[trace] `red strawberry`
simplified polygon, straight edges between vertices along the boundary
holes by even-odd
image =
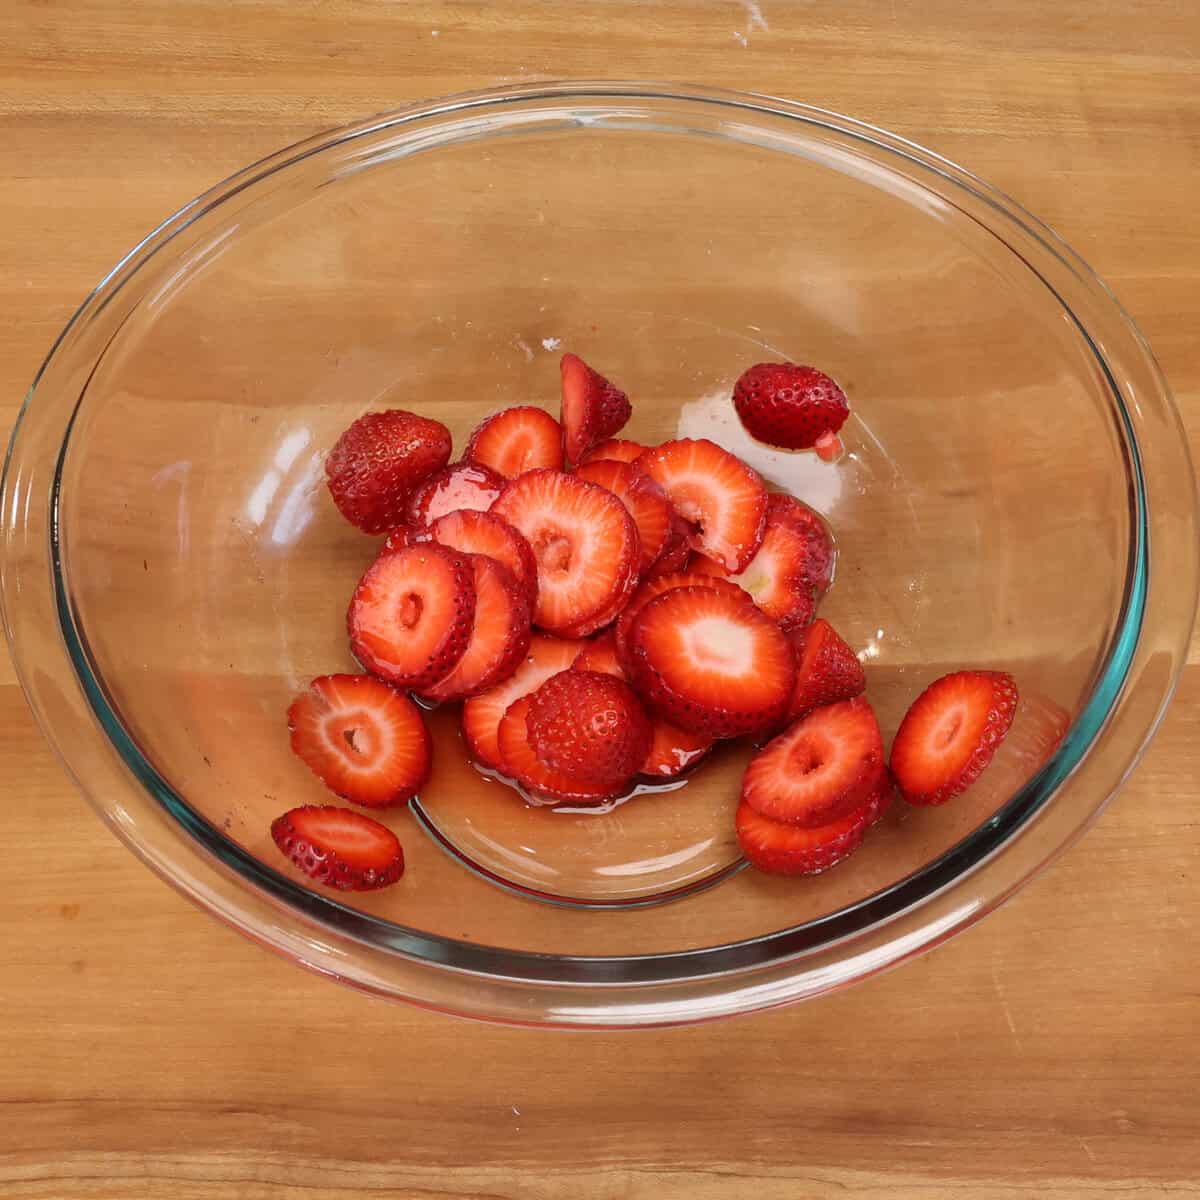
[[[505,480],[493,470],[478,463],[464,461],[449,466],[429,477],[411,493],[407,506],[407,519],[416,526],[428,525],[443,515],[458,510],[487,511],[503,488]]]
[[[379,889],[396,882],[404,872],[404,860],[401,845],[393,832],[378,822],[357,812],[333,806],[306,806],[293,809],[277,818],[271,825],[271,835],[279,849],[303,872],[323,885],[341,890],[363,891]]]
[[[610,490],[623,502],[633,518],[638,530],[641,547],[641,570],[647,570],[658,558],[671,532],[673,510],[659,486],[647,476],[629,464],[610,460],[601,460],[580,465],[575,472],[575,476]]]
[[[614,438],[604,441],[590,450],[580,459],[580,465],[596,461],[615,461],[633,463],[647,448],[640,443],[625,439]]]
[[[529,541],[538,565],[538,593],[534,622],[548,631],[584,636],[611,620],[636,583],[640,551],[637,529],[627,509],[611,492],[571,475],[551,470],[534,470],[509,483],[491,510],[510,523]]]
[[[817,437],[813,445],[813,449],[824,462],[836,462],[844,452],[844,448],[840,438],[834,433],[828,430]]]
[[[734,386],[733,401],[739,417],[748,432],[757,439],[772,445],[790,449],[809,449],[824,434],[836,434],[847,418],[849,409],[844,392],[830,377],[812,367],[786,363],[761,363],[751,367],[741,375]]]
[[[537,564],[528,541],[505,520],[493,513],[457,510],[436,518],[427,532],[437,543],[465,553],[487,555],[508,568],[525,591],[532,607],[537,595]]]
[[[735,817],[736,832],[743,854],[752,865],[765,872],[790,876],[815,874],[825,870],[846,858],[859,846],[870,827],[876,823],[891,804],[893,790],[886,772],[880,777],[875,791],[855,809],[838,819],[823,826],[811,828],[774,821],[758,812],[745,801],[739,803]]]
[[[512,703],[501,719],[497,733],[497,744],[501,761],[500,770],[528,790],[553,801],[593,804],[620,794],[622,788],[607,787],[568,776],[549,767],[537,756],[530,741],[527,719],[531,703],[531,696],[523,696]]]
[[[572,353],[563,354],[560,364],[562,391],[561,421],[565,456],[568,462],[579,463],[586,452],[605,440],[613,437],[627,422],[631,414],[631,406],[627,395]]]
[[[615,631],[611,629],[587,644],[574,661],[573,669],[609,674],[624,679],[625,675],[616,653]]]
[[[465,701],[462,714],[462,728],[470,757],[485,767],[500,768],[500,757],[497,742],[498,727],[505,713],[513,702],[535,690],[549,677],[570,668],[583,647],[582,642],[565,640],[534,633],[527,656],[510,677],[487,691]]]
[[[421,692],[447,674],[464,654],[476,614],[473,568],[465,555],[428,542],[383,552],[363,575],[353,595],[347,617],[352,651],[366,669],[395,685]]]
[[[767,518],[768,523],[786,523],[803,535],[808,543],[807,557],[809,581],[816,589],[819,595],[826,591],[832,582],[835,568],[836,552],[832,536],[824,520],[813,510],[790,495],[774,493],[768,497]]]
[[[655,721],[653,741],[649,752],[639,771],[641,775],[660,781],[678,776],[705,757],[714,743],[706,736],[689,733],[660,719]]]
[[[646,578],[685,571],[691,556],[691,526],[673,509],[670,530],[658,557],[646,573]]]
[[[761,814],[773,820],[815,828],[831,823],[859,807],[877,785],[884,758],[881,734],[873,711],[866,699],[860,698],[821,707],[795,723],[759,751],[747,766],[742,783],[742,799]]]
[[[426,478],[446,465],[451,451],[451,437],[444,424],[405,411],[395,410],[362,415],[343,432],[326,459],[325,468],[328,486],[335,503],[345,518],[364,532],[380,534],[402,522],[408,493]]]
[[[562,468],[562,436],[559,424],[550,414],[541,409],[529,406],[519,406],[503,410],[485,419],[471,435],[464,458],[488,467],[506,479],[513,479],[527,471],[540,468]]]
[[[643,607],[627,633],[631,681],[650,707],[663,719],[691,733],[717,738],[759,733],[778,724],[795,685],[795,662],[791,645],[773,622],[743,598],[728,595],[707,586],[678,588],[662,593]]]
[[[675,509],[692,527],[690,546],[721,563],[732,574],[740,571],[749,563],[762,541],[768,496],[758,475],[739,459],[707,439],[670,441],[646,451],[635,464],[658,483]]]
[[[941,805],[969,787],[985,769],[1010,728],[1018,702],[1017,686],[1009,674],[991,671],[961,671],[941,677],[924,690],[908,710],[895,737],[891,754],[891,770],[904,798],[912,805]]]
[[[492,558],[482,555],[470,555],[476,596],[474,622],[466,650],[450,672],[423,692],[427,699],[443,702],[461,699],[485,691],[510,676],[528,653],[530,642],[530,605],[527,593],[507,568]]]
[[[787,716],[788,721],[798,720],[819,707],[859,696],[866,688],[865,672],[854,652],[825,619],[817,619],[809,627],[792,632],[791,639],[797,655],[797,678]]]
[[[431,743],[422,716],[409,698],[373,676],[340,674],[317,677],[289,706],[288,719],[292,749],[335,794],[364,806],[377,807],[404,803],[428,781],[431,763]]]
[[[549,679],[530,695],[527,717],[528,740],[539,760],[553,771],[613,789],[623,789],[645,761],[653,741],[652,725],[636,695],[624,680],[610,674],[578,669],[578,665]]]

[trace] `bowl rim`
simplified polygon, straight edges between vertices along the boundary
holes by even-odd
[[[48,497],[49,565],[59,632],[77,682],[97,723],[139,785],[211,859],[272,901],[325,931],[365,946],[480,978],[503,978],[527,984],[637,986],[722,977],[794,961],[879,928],[957,886],[1009,847],[1030,825],[1095,746],[1123,695],[1140,644],[1148,603],[1150,545],[1148,498],[1136,417],[1102,347],[1036,264],[1025,259],[1072,320],[1102,373],[1115,409],[1130,482],[1130,545],[1124,592],[1110,642],[1087,700],[1057,750],[1036,774],[985,822],[919,870],[844,908],[792,927],[724,944],[668,952],[606,956],[553,954],[493,946],[425,933],[364,912],[298,884],[236,844],[196,812],[143,755],[108,698],[103,680],[95,670],[63,575],[59,517],[63,466],[74,423],[87,392],[82,388],[66,424]],[[79,778],[34,689],[10,611],[16,602],[9,564],[20,539],[13,523],[17,460],[39,386],[71,331],[101,311],[138,272],[194,222],[254,185],[334,146],[435,121],[456,122],[520,105],[565,102],[598,111],[621,102],[730,110],[742,121],[785,118],[861,143],[939,178],[950,191],[964,191],[1037,243],[1116,318],[1133,350],[1143,354],[1161,401],[1173,412],[1170,394],[1142,335],[1106,285],[1055,233],[1006,195],[939,155],[882,129],[820,108],[774,97],[702,87],[604,80],[533,83],[463,93],[416,103],[314,136],[258,160],[192,200],[154,229],[108,272],[58,335],[24,400],[6,454],[3,485],[5,511],[3,589],[4,624],[21,685],[47,737],[90,802],[108,818],[104,802]],[[1177,658],[1168,681],[1129,761],[1075,835],[1095,819],[1145,749],[1174,690],[1181,664]],[[995,907],[1074,839],[1052,845],[1041,860],[973,910],[964,927]],[[131,829],[114,826],[125,841],[171,883],[180,883],[162,859],[147,852]],[[186,893],[229,921],[220,904],[185,887]],[[1192,612],[1195,607],[1195,571],[1192,563]],[[1195,526],[1195,478],[1190,517]],[[912,951],[929,948],[933,934]]]

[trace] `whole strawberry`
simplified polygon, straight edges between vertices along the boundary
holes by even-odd
[[[342,433],[326,460],[326,477],[333,500],[345,518],[367,534],[380,534],[404,522],[407,496],[420,483],[447,465],[452,447],[450,431],[441,423],[400,409],[362,415]]]
[[[850,414],[846,395],[833,379],[813,367],[784,362],[756,364],[744,372],[734,386],[733,399],[739,418],[749,433],[759,440],[778,447],[797,450],[811,448],[824,435],[835,435]]]

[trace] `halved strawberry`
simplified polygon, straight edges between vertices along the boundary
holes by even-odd
[[[988,765],[1012,724],[1018,701],[1018,691],[1012,676],[1004,672],[967,670],[943,676],[927,687],[908,710],[897,732],[891,752],[891,770],[904,798],[911,804],[925,806],[943,804],[969,787]]]
[[[661,486],[673,506],[691,526],[690,546],[721,563],[731,574],[743,570],[757,551],[762,539],[766,516],[767,494],[758,474],[739,459],[707,439],[669,441],[646,451],[635,464]]]
[[[478,463],[463,461],[444,468],[416,487],[409,497],[407,505],[407,518],[415,526],[428,525],[443,515],[458,510],[487,511],[503,488],[505,479],[490,468]]]
[[[578,669],[578,663],[570,670],[551,677],[529,696],[527,723],[528,740],[540,762],[563,775],[616,790],[623,790],[649,754],[653,736],[651,722],[630,686],[621,678],[610,674]]]
[[[857,807],[840,818],[825,825],[811,828],[774,821],[764,816],[744,800],[739,803],[735,816],[735,828],[742,852],[751,864],[764,872],[791,876],[815,874],[825,870],[846,858],[859,846],[868,830],[876,823],[891,804],[893,792],[890,779],[884,771],[877,784],[877,788]]]
[[[673,509],[670,530],[658,557],[645,574],[647,579],[666,574],[681,572],[687,568],[691,554],[691,526]]]
[[[484,691],[509,677],[528,653],[530,642],[530,606],[527,592],[517,581],[507,567],[486,555],[469,555],[473,570],[476,599],[474,622],[466,649],[452,670],[422,693],[427,699],[442,702],[462,699]]]
[[[544,410],[530,406],[519,406],[506,409],[485,419],[471,435],[464,458],[488,467],[506,479],[513,479],[527,471],[540,468],[560,469],[562,465],[562,433],[558,422]]]
[[[833,538],[825,521],[812,509],[792,496],[780,493],[773,493],[768,497],[767,516],[768,523],[786,523],[803,535],[808,543],[807,558],[808,581],[817,589],[818,596],[828,589],[833,580],[836,558],[836,551]]]
[[[487,555],[508,568],[525,591],[532,607],[537,597],[537,566],[532,549],[524,536],[506,521],[494,513],[458,510],[439,517],[430,525],[428,533],[437,543],[465,553]]]
[[[762,732],[773,727],[782,716],[795,684],[795,665],[793,648],[776,625],[745,599],[705,586],[678,588],[664,592],[643,607],[628,631],[630,678],[639,694],[660,717],[690,732],[716,739]]]
[[[403,850],[394,833],[377,821],[353,811],[333,806],[304,806],[287,811],[271,824],[271,835],[279,849],[297,867],[320,884],[341,890],[363,891],[379,889],[395,882],[404,872]]]
[[[510,677],[485,692],[465,700],[462,715],[462,728],[470,757],[485,767],[500,768],[500,759],[497,741],[498,727],[506,711],[513,702],[533,691],[553,675],[570,668],[584,646],[580,641],[569,641],[534,632],[527,655]]]
[[[572,636],[584,636],[615,617],[614,609],[635,586],[641,551],[636,527],[626,507],[610,491],[571,475],[551,470],[533,470],[509,483],[491,510],[510,523],[529,541],[538,565],[538,592],[534,622],[550,632],[570,632]]]
[[[713,746],[713,741],[705,736],[688,732],[658,718],[654,724],[654,735],[650,750],[638,773],[657,781],[676,777],[693,766],[706,756]]]
[[[326,458],[325,471],[332,499],[347,520],[365,532],[375,534],[384,532],[402,522],[408,493],[430,475],[445,466],[452,448],[450,432],[442,423],[400,409],[362,415],[343,432]]]
[[[877,785],[884,758],[881,735],[874,711],[862,697],[821,707],[795,723],[759,751],[748,764],[742,780],[742,799],[771,820],[812,827],[827,825],[859,807]]]
[[[626,439],[613,438],[602,442],[591,449],[580,459],[580,465],[596,461],[615,461],[633,463],[647,448],[640,443]]]
[[[563,354],[560,364],[562,391],[561,421],[565,456],[568,462],[579,463],[587,451],[607,439],[611,438],[625,425],[631,414],[631,405],[625,394],[574,354]]]
[[[813,367],[784,362],[758,364],[747,369],[734,384],[733,401],[739,418],[753,437],[772,445],[790,449],[809,449],[821,436],[836,434],[848,416],[849,409],[845,394],[832,378]]]
[[[810,626],[792,632],[791,639],[797,655],[797,678],[787,715],[789,721],[797,720],[819,707],[859,696],[866,688],[865,670],[851,648],[824,619],[817,618]]]
[[[625,674],[616,654],[615,631],[610,629],[600,636],[587,643],[574,662],[572,669],[603,673],[613,675],[625,680]]]
[[[645,474],[626,463],[610,460],[599,460],[579,465],[575,472],[575,476],[603,487],[614,493],[628,509],[637,527],[641,546],[641,568],[644,572],[656,561],[670,534],[673,510],[659,486]]]
[[[287,712],[292,749],[335,794],[364,806],[379,807],[402,803],[412,797],[428,780],[431,763],[431,742],[421,714],[409,698],[381,680],[369,675],[334,674],[318,677],[292,703]]]
[[[529,739],[528,720],[531,698],[524,696],[512,702],[500,722],[497,734],[497,745],[500,757],[500,770],[528,790],[553,801],[593,804],[620,794],[623,788],[606,787],[578,779],[554,770],[542,761],[535,752]]]
[[[398,686],[421,692],[447,674],[465,653],[473,624],[476,605],[473,568],[465,555],[433,543],[423,543],[382,552],[358,583],[348,609],[347,622],[353,654],[367,670]]]

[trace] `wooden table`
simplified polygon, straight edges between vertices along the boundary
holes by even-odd
[[[371,1000],[313,978],[249,944],[189,906],[137,864],[86,809],[36,733],[6,659],[0,669],[0,840],[7,864],[0,880],[0,1195],[15,1197],[393,1197],[882,1198],[1147,1197],[1200,1193],[1200,869],[1195,721],[1200,708],[1200,656],[1194,653],[1173,710],[1139,772],[1080,847],[982,927],[904,969],[809,1006],[690,1030],[631,1035],[550,1035],[481,1027]],[[1196,442],[1200,435],[1200,7],[1192,0],[1043,5],[1039,0],[844,0],[832,5],[772,2],[441,3],[8,0],[0,7],[0,418],[5,434],[41,357],[88,287],[161,216],[238,166],[300,136],[412,98],[512,80],[577,76],[671,77],[794,96],[888,126],[971,166],[1058,228],[1118,291],[1157,350]]]

